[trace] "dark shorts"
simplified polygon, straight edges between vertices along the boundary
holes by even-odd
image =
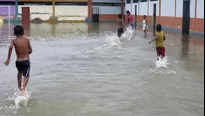
[[[30,74],[30,61],[28,60],[24,60],[22,61],[16,61],[16,66],[19,72],[20,72],[24,75],[22,76],[29,78]]]
[[[159,56],[164,57],[165,57],[165,53],[166,51],[165,47],[156,47],[157,54],[158,58]]]
[[[124,33],[124,29],[123,28],[119,28],[117,29],[118,37],[122,37],[120,36]]]

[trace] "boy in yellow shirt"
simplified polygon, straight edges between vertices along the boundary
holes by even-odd
[[[155,39],[152,41],[148,43],[150,44],[155,41],[156,42],[155,45],[156,45],[157,57],[158,57],[157,60],[159,60],[159,57],[164,58],[165,56],[166,48],[165,50],[164,41],[166,40],[163,30],[162,32],[162,28],[161,24],[158,24],[156,27],[157,32],[156,33],[156,39]]]

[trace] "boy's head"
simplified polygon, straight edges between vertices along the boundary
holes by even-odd
[[[160,24],[159,23],[156,27],[156,29],[158,32],[162,31],[162,25]]]
[[[14,35],[17,36],[23,36],[24,34],[24,28],[22,26],[18,25],[14,27]]]
[[[130,15],[130,11],[128,9],[126,12],[127,15]]]
[[[144,15],[143,18],[146,19],[146,15]]]
[[[122,14],[119,14],[118,17],[120,19],[122,19]]]

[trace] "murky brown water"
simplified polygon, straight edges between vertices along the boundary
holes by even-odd
[[[167,54],[167,67],[157,69],[155,63],[156,55],[154,46],[147,43],[153,38],[150,32],[148,39],[143,38],[143,33],[139,30],[131,41],[124,41],[120,44],[114,45],[116,37],[115,28],[115,24],[104,23],[99,25],[75,24],[60,24],[56,25],[42,24],[39,25],[31,24],[30,30],[25,30],[31,40],[34,51],[31,57],[32,68],[30,81],[27,89],[32,92],[27,108],[22,108],[16,109],[13,99],[8,99],[15,93],[16,83],[15,54],[13,53],[11,64],[8,68],[2,64],[7,56],[7,46],[10,40],[14,36],[10,36],[13,32],[9,30],[8,25],[4,25],[0,26],[0,65],[0,93],[0,116],[204,116],[204,39],[195,37],[182,37],[177,34],[168,33],[166,42]],[[9,26],[12,30],[13,25]]]

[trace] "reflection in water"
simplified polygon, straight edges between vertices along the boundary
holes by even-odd
[[[28,24],[23,24],[24,30],[25,35],[30,36],[30,23]]]
[[[56,34],[56,25],[54,24],[52,24],[51,32],[52,36],[54,36],[55,38]]]
[[[95,23],[93,24],[92,25],[92,32],[99,34],[99,23]]]
[[[182,49],[180,50],[182,50],[181,54],[181,58],[185,60],[188,60],[189,58],[189,44],[190,46],[189,39],[189,35],[183,35],[181,41],[182,45]]]

